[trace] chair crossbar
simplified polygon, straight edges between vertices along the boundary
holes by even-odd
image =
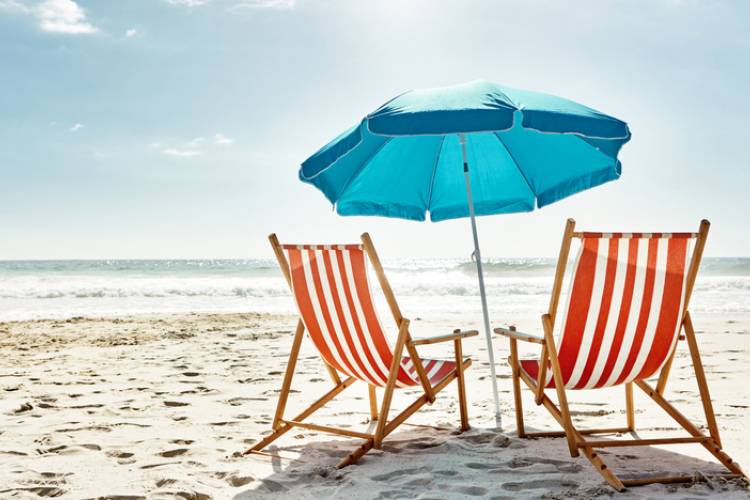
[[[286,420],[282,420],[285,424],[310,430],[354,437],[365,439],[369,439],[374,438],[374,434],[360,432],[347,429],[298,421]]]
[[[656,438],[650,439],[613,440],[590,440],[583,443],[578,443],[578,447],[583,447],[588,446],[594,448],[619,447],[628,447],[673,444],[702,443],[712,439],[707,436],[699,436],[697,437]]]

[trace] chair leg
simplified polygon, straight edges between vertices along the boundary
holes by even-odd
[[[634,383],[641,389],[690,434],[695,437],[705,437],[705,435],[691,422],[659,394],[650,386],[642,380],[638,380]],[[721,444],[711,437],[710,439],[701,443],[710,453],[732,473],[741,475],[747,477],[738,464],[727,454],[722,449]]]
[[[380,448],[384,434],[385,427],[387,423],[392,397],[400,367],[401,359],[405,343],[407,339],[409,320],[404,319],[400,325],[398,338],[393,353],[393,357],[386,386],[385,387],[378,423],[375,433],[375,439],[373,445],[376,449]]]
[[[512,371],[512,380],[514,399],[515,412],[517,431],[518,437],[522,438],[526,436],[524,424],[521,392],[520,379],[520,364],[518,356],[517,340],[511,337],[510,342],[510,350],[511,356],[510,363]]]
[[[590,446],[583,446],[581,449],[584,455],[605,480],[614,488],[619,491],[622,491],[626,488],[622,482]],[[565,435],[569,437],[572,433],[574,440],[586,443],[583,435],[572,426],[566,429],[566,420],[562,410],[555,405],[546,394],[542,394],[542,399],[541,403],[565,430]],[[521,373],[521,377],[530,389],[535,392],[536,390],[536,382],[524,373]]]
[[[632,382],[630,382],[625,384],[626,415],[627,417],[627,427],[631,433],[635,430],[634,410],[633,393],[633,386]]]
[[[381,434],[381,440],[392,432],[402,423],[424,405],[429,403],[429,397],[424,394],[388,422],[384,427]],[[355,463],[369,451],[375,447],[375,439],[369,439],[365,441],[351,453],[341,460],[337,466],[339,469]],[[439,393],[451,382],[457,378],[457,374],[452,372],[436,385],[433,387],[435,395]],[[465,370],[472,365],[471,360],[462,363],[462,370]],[[381,419],[383,419],[382,412]]]
[[[294,421],[302,421],[324,405],[345,389],[354,383],[356,379],[349,377],[317,400],[305,410],[293,418]],[[245,455],[260,451],[287,432],[293,427],[281,421],[280,424],[271,434],[248,449],[242,454]]]
[[[272,424],[274,430],[278,429],[285,410],[291,384],[295,369],[299,351],[305,328],[302,320],[299,319],[294,336],[291,350],[280,392],[275,413]]]
[[[570,454],[573,458],[579,456],[579,451],[577,445],[576,433],[570,415],[565,388],[556,349],[552,335],[552,324],[549,315],[544,314],[542,318],[545,334],[545,342],[552,370],[562,418],[561,424],[566,432]],[[539,363],[546,363],[546,359],[541,359]],[[544,394],[542,389],[538,394]]]
[[[376,389],[374,385],[368,384],[368,390],[370,407],[371,421],[375,421],[378,420],[377,397],[376,393]]]
[[[468,417],[466,394],[463,363],[462,344],[461,339],[456,339],[454,342],[454,348],[456,364],[455,370],[457,382],[460,417],[461,425],[460,429],[462,432],[468,430],[470,427]]]
[[[341,460],[336,467],[339,469],[346,467],[355,463],[361,458],[369,451],[373,448],[374,440],[370,439],[364,442],[352,452]]]

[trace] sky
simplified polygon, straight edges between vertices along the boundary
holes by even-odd
[[[703,0],[595,1],[541,1],[171,0],[88,1],[80,0],[0,0],[0,259],[155,258],[236,258],[273,257],[265,236],[275,231],[283,242],[351,242],[369,230],[383,257],[467,257],[473,248],[467,219],[435,223],[337,216],[320,192],[297,179],[299,164],[320,147],[392,97],[412,88],[448,85],[481,78],[506,85],[565,96],[628,122],[634,138],[621,151],[622,178],[531,213],[482,217],[477,221],[485,257],[556,256],[566,217],[576,218],[579,228],[591,230],[674,231],[695,229],[702,217],[713,221],[706,252],[710,256],[750,256],[750,162],[746,150],[750,129],[750,2]]]

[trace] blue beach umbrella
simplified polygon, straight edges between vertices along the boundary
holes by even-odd
[[[430,218],[432,222],[464,217],[470,217],[490,368],[496,418],[500,424],[499,404],[489,320],[475,216],[532,211],[579,192],[619,178],[622,166],[617,158],[619,150],[631,137],[625,122],[569,100],[551,95],[515,89],[484,81],[475,81],[453,86],[408,91],[392,99],[326,145],[304,162],[299,172],[299,179],[317,187],[335,207],[337,214],[392,217],[420,221]]]

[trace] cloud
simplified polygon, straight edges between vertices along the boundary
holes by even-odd
[[[290,9],[295,7],[296,0],[237,0],[232,9],[241,8],[266,9]]]
[[[194,138],[186,143],[186,146],[193,149],[199,147],[205,140],[205,138],[201,136]]]
[[[206,5],[211,0],[166,0],[167,3],[171,5],[175,5],[189,7],[196,7]]]
[[[228,137],[220,133],[216,133],[214,137],[214,143],[218,145],[230,145],[234,143],[234,139]]]
[[[10,11],[25,13],[30,13],[31,9],[25,4],[16,0],[0,0],[0,9]]]
[[[181,157],[193,157],[198,156],[204,154],[200,151],[196,150],[181,149],[173,148],[167,148],[162,150],[163,153],[170,156]]]
[[[37,3],[33,3],[16,0],[0,0],[0,10],[15,12],[33,17],[37,22],[40,29],[46,32],[64,34],[92,34],[98,32],[98,28],[94,26],[87,20],[85,11],[73,0],[47,0]]]
[[[211,146],[227,146],[234,143],[233,139],[217,132],[212,138],[207,139],[203,136],[198,136],[185,142],[182,142],[178,145],[165,145],[160,142],[153,142],[149,145],[151,149],[172,157],[188,158],[205,155],[207,146],[210,151]]]
[[[84,125],[80,123],[76,123],[68,129],[71,132],[76,132],[85,127],[84,126]]]
[[[289,9],[295,6],[297,0],[165,0],[169,5],[181,6],[190,8],[206,6],[210,3],[227,4],[231,4],[229,10],[242,8],[259,9]]]
[[[53,33],[70,34],[92,34],[98,32],[98,29],[87,21],[85,12],[74,0],[45,0],[45,1],[31,8],[32,15],[37,19],[40,28],[44,31]]]
[[[126,30],[125,35],[126,38],[130,38],[135,37],[138,33],[137,29],[133,28],[131,28]]]

